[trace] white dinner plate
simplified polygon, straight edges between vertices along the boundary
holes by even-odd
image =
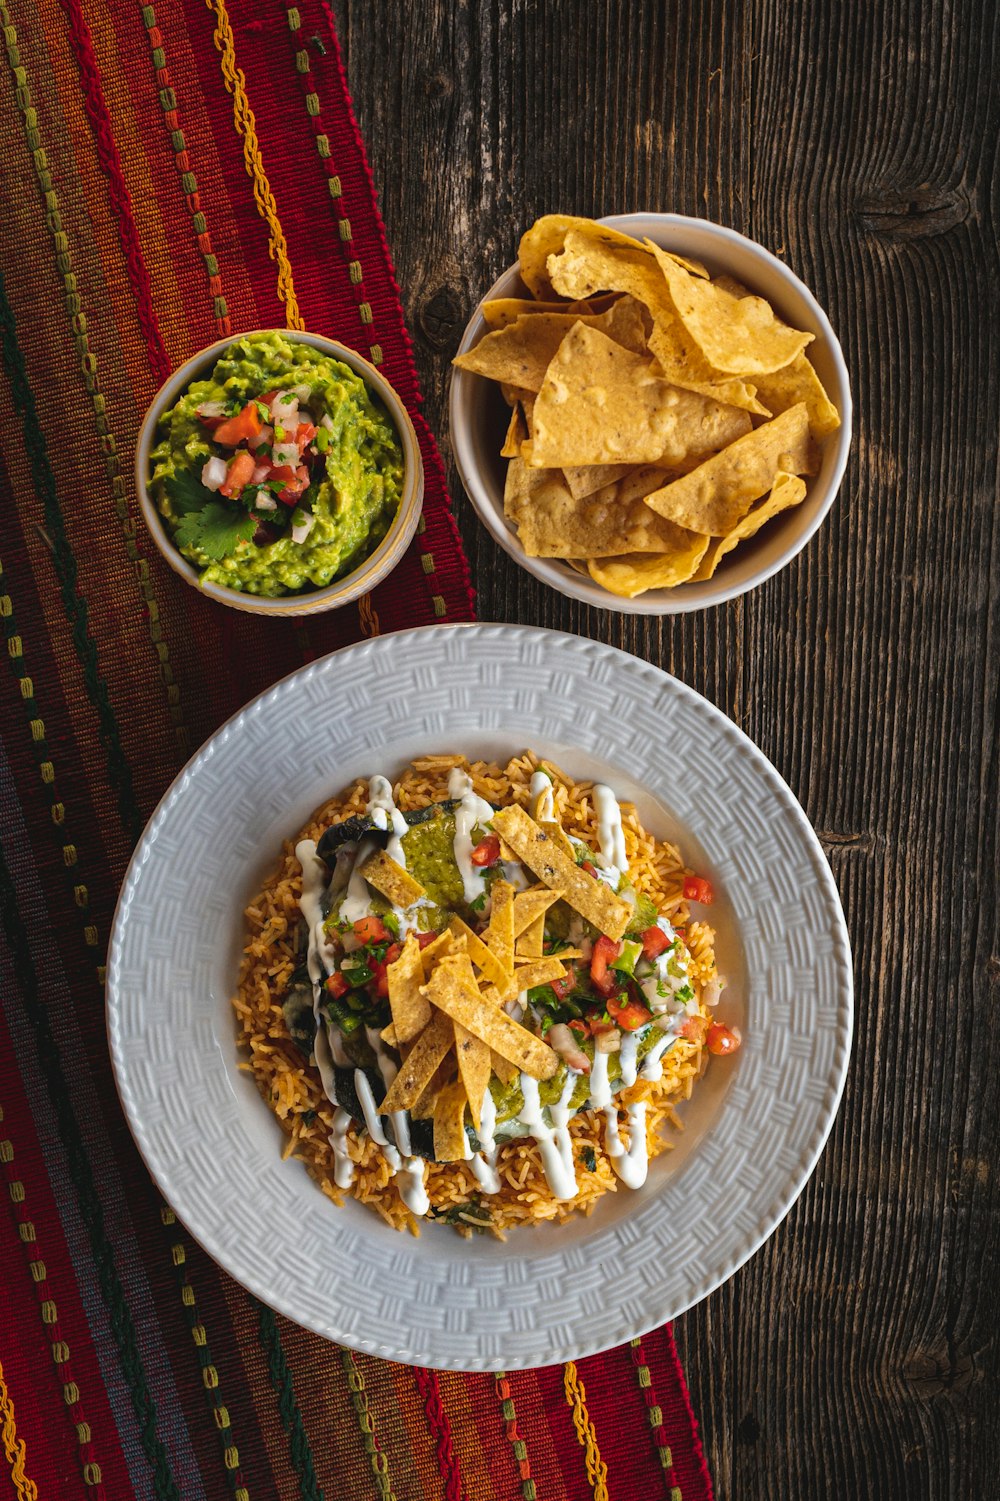
[[[159,1188],[193,1235],[230,1274],[277,1311],[342,1344],[402,1362],[454,1369],[509,1369],[574,1359],[621,1343],[681,1313],[725,1281],[773,1233],[811,1174],[832,1124],[843,1086],[852,1032],[852,960],[839,897],[821,848],[794,796],[759,750],[716,707],[665,673],[616,649],[569,635],[513,625],[436,626],[366,641],[306,666],[263,694],[221,728],[180,773],[154,813],[129,867],[116,913],[108,966],[108,1029],[119,1092],[136,1141]],[[678,841],[689,864],[713,881],[720,970],[729,978],[724,1017],[742,1027],[744,1045],[734,1058],[713,1059],[686,1106],[677,1147],[653,1162],[645,1187],[606,1195],[592,1216],[517,1231],[503,1245],[492,1238],[461,1239],[445,1225],[425,1224],[419,1238],[389,1229],[371,1208],[330,1203],[298,1163],[281,1160],[282,1131],[238,1062],[232,1005],[242,941],[242,908],[313,809],[359,775],[394,774],[416,754],[447,750],[502,761],[529,747],[578,777],[599,777],[635,804],[652,833]]]

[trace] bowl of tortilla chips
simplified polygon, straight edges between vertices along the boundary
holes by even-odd
[[[809,290],[778,258],[732,229],[674,214],[638,214],[596,221],[557,214],[539,219],[521,239],[518,262],[495,283],[471,317],[454,362],[450,401],[453,449],[462,481],[481,519],[498,543],[534,576],[582,602],[634,614],[675,614],[722,604],[767,580],[801,551],[828,513],[844,476],[850,441],[852,405],[847,367],[829,320]]]

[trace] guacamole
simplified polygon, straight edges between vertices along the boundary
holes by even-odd
[[[251,594],[274,597],[322,588],[358,567],[378,546],[399,510],[405,466],[399,436],[385,411],[360,377],[343,363],[276,331],[237,338],[222,354],[208,378],[194,381],[160,420],[151,459],[150,488],[178,551],[201,571],[201,580]]]

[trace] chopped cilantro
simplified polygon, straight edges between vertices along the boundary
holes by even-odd
[[[184,469],[166,478],[165,487],[173,509],[178,516],[184,516],[189,513],[199,511],[214,500],[213,492],[203,485],[197,475],[192,470]]]
[[[303,1112],[302,1118],[304,1125],[310,1125],[316,1118],[316,1110],[311,1108]]]
[[[252,515],[213,500],[198,510],[191,509],[182,514],[175,533],[175,540],[179,548],[191,547],[199,550],[212,560],[218,561],[234,553],[240,541],[251,541],[258,523]]]
[[[485,908],[487,894],[485,890],[471,903],[472,910],[478,913],[482,913]]]
[[[596,1171],[596,1154],[593,1146],[586,1146],[581,1153],[581,1158],[587,1170],[591,1172]]]

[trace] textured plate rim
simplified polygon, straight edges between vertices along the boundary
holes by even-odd
[[[761,1248],[788,1215],[813,1174],[833,1126],[847,1080],[854,1022],[852,953],[840,895],[821,844],[797,798],[762,750],[709,699],[662,669],[619,648],[571,633],[530,626],[480,622],[425,626],[356,642],[291,672],[270,686],[227,719],[185,764],[160,799],[130,860],[116,905],[108,953],[106,1005],[108,1040],[116,1087],[132,1136],[154,1183],[195,1240],[224,1271],[267,1306],[327,1339],[384,1359],[447,1370],[470,1371],[525,1369],[596,1354],[671,1322],[724,1284]],[[243,718],[294,691],[294,686],[328,670],[331,663],[351,656],[357,663],[385,648],[384,643],[430,637],[443,640],[460,634],[534,637],[569,642],[618,659],[623,669],[647,676],[652,683],[696,704],[717,721],[720,732],[753,761],[810,852],[831,922],[829,930],[839,1003],[832,1064],[825,1078],[816,1127],[787,1175],[787,1184],[725,1262],[693,1280],[687,1296],[619,1329],[615,1338],[581,1339],[545,1350],[543,1361],[507,1356],[469,1360],[435,1356],[433,1351],[384,1344],[302,1315],[292,1297],[278,1296],[249,1261],[243,1264],[218,1240],[219,1229],[188,1218],[171,1178],[171,1164],[162,1162],[150,1143],[123,1052],[117,993],[124,933],[149,851],[198,767],[213,756],[216,743],[236,729]]]

